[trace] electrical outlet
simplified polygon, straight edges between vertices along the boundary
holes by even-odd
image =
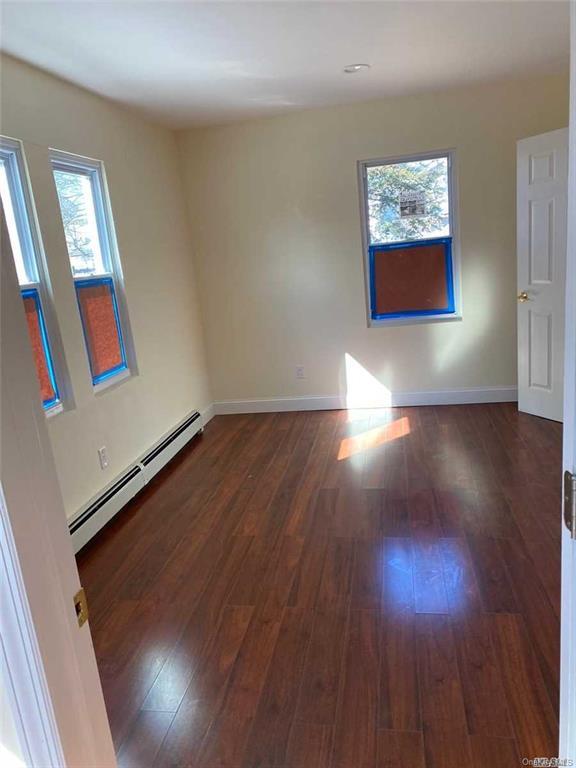
[[[300,365],[296,367],[296,378],[299,379],[305,379],[306,377],[305,370],[304,366]]]
[[[98,455],[101,469],[103,470],[107,468],[109,464],[108,456],[107,452],[107,448],[104,446],[98,449]]]

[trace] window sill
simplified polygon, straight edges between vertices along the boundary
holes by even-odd
[[[120,385],[132,377],[132,372],[128,368],[105,380],[94,385],[93,386],[93,390],[96,395],[99,395],[107,391]]]
[[[58,402],[49,408],[45,409],[44,412],[47,419],[50,419],[59,414],[64,412],[64,407],[62,402]]]
[[[410,316],[402,317],[377,319],[369,318],[368,323],[368,328],[378,327],[425,324],[430,323],[436,323],[457,322],[462,320],[462,313],[455,313],[448,315],[444,314],[438,315],[416,316]]]

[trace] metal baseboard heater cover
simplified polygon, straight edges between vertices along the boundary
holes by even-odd
[[[202,419],[199,412],[194,412],[163,438],[151,449],[94,499],[70,521],[69,527],[75,554],[140,491],[203,427]]]

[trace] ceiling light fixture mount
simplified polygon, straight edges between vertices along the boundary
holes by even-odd
[[[358,63],[346,65],[343,69],[344,73],[350,74],[354,74],[361,71],[365,70],[370,69],[371,65],[364,63]]]

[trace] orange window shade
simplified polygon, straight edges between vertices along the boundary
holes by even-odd
[[[374,255],[374,296],[376,313],[381,314],[428,310],[449,310],[448,281],[444,244],[437,243],[408,248],[396,248],[376,251]]]
[[[92,285],[88,284],[78,286],[77,291],[93,378],[97,378],[110,371],[124,366],[124,360],[121,342],[116,317],[112,284],[107,282]]]
[[[38,305],[34,297],[28,296],[23,298],[28,329],[30,339],[38,378],[40,386],[42,401],[48,403],[54,401],[57,397],[50,375],[42,334],[41,322]]]

